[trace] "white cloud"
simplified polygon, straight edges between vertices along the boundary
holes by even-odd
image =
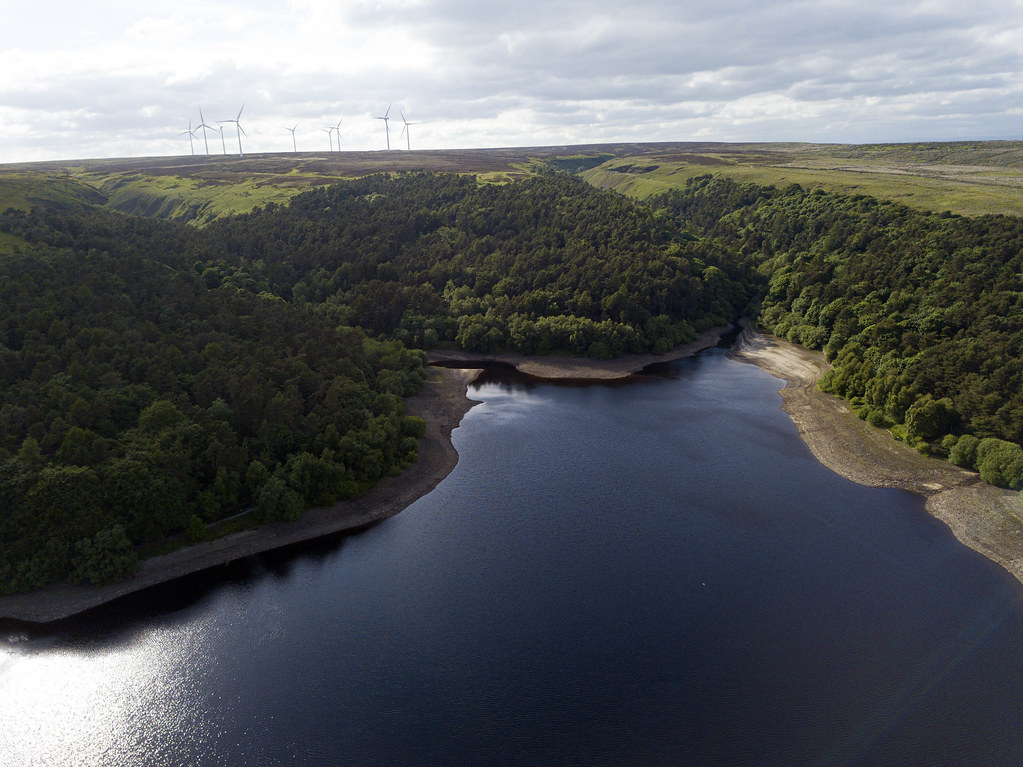
[[[290,150],[289,126],[299,123],[298,147],[326,147],[321,129],[343,116],[346,149],[382,149],[384,133],[375,118],[391,102],[416,122],[413,144],[421,148],[575,143],[581,141],[710,139],[847,141],[1018,137],[1018,105],[1023,87],[1023,3],[1018,0],[930,1],[754,0],[635,0],[627,5],[612,0],[480,3],[476,0],[278,0],[178,2],[159,12],[151,5],[112,0],[73,5],[0,1],[7,36],[16,46],[0,52],[0,161],[123,154],[130,140],[133,154],[188,152],[187,139],[178,135],[202,107],[207,119],[233,117],[244,100],[248,152]]]

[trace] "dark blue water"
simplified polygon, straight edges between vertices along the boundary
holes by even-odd
[[[137,597],[39,636],[12,631],[0,648],[0,763],[63,765],[333,765],[1021,765],[1023,755],[1023,588],[1001,570],[962,546],[907,493],[854,486],[813,461],[780,406],[775,379],[712,351],[674,365],[669,373],[617,385],[555,386],[490,379],[474,396],[482,400],[454,434],[461,461],[448,480],[403,513],[359,534],[253,560]]]

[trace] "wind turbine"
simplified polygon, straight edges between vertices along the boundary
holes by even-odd
[[[294,127],[290,128],[285,127],[284,129],[288,131],[292,134],[293,140],[293,151],[297,153],[297,145],[295,137],[295,132],[297,128],[297,123]]]
[[[234,119],[221,120],[217,122],[222,124],[229,123],[233,123],[236,125],[240,157],[244,157],[241,140],[241,135],[247,135],[240,124],[240,117],[244,107],[244,102],[237,115]]]
[[[212,129],[212,126],[206,125],[201,108],[199,108],[200,114],[200,119],[201,121],[199,126],[196,127],[202,127],[203,133],[204,143],[206,155],[209,155],[208,143],[207,138],[206,129],[208,128]]]
[[[180,136],[187,135],[189,136],[190,144],[191,155],[195,156],[193,140],[195,133],[191,123],[191,118],[189,118],[189,123],[187,131],[183,132],[179,134]]]
[[[340,125],[344,119],[342,117],[338,122],[333,129],[337,134],[337,151],[341,152],[341,143],[342,137],[340,133]]]
[[[409,126],[417,123],[411,123],[407,121],[401,109],[400,112],[404,126],[402,132],[406,137],[407,143],[407,150],[410,150],[410,135]]]
[[[332,137],[333,130],[333,126],[328,128],[320,129],[328,133],[329,147],[329,151],[333,152],[333,135]]]
[[[390,150],[389,141],[389,126],[388,122],[389,118],[389,111],[392,105],[390,103],[385,113],[385,115],[376,117],[375,119],[380,119],[384,121],[385,125],[385,131],[387,143],[387,149]]]
[[[226,143],[225,141],[223,127],[219,126],[215,128],[210,125],[210,129],[216,131],[220,134],[222,141],[222,147],[223,153],[226,157]]]

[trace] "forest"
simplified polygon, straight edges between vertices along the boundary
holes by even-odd
[[[558,351],[595,357],[614,357],[633,352],[662,351],[691,339],[700,330],[727,322],[750,299],[742,283],[729,279],[716,257],[708,259],[670,218],[624,197],[598,190],[564,173],[549,173],[507,185],[478,184],[472,176],[420,174],[374,176],[300,195],[287,207],[275,206],[219,221],[208,229],[223,258],[207,266],[216,272],[241,268],[266,280],[271,290],[286,300],[317,307],[338,323],[360,326],[419,348],[449,345],[472,351],[512,350],[528,354]]]
[[[734,253],[742,267],[759,275],[760,291],[751,312],[769,331],[809,348],[823,350],[834,367],[821,380],[822,389],[848,399],[860,416],[928,454],[946,457],[956,465],[979,471],[983,481],[1019,490],[1023,484],[1023,277],[1023,219],[1006,216],[961,217],[947,213],[926,213],[870,197],[829,194],[793,186],[782,190],[702,177],[657,201],[703,236]]]
[[[968,218],[915,211],[873,198],[749,185],[707,176],[644,203],[594,188],[566,172],[550,170],[511,184],[487,184],[467,175],[416,172],[370,176],[298,194],[288,206],[273,204],[197,227],[80,205],[53,205],[0,213],[0,234],[13,245],[0,261],[0,593],[26,590],[65,579],[100,584],[132,573],[139,556],[170,537],[202,540],[211,523],[244,515],[254,523],[297,518],[304,509],[352,497],[414,461],[425,423],[404,413],[403,401],[424,382],[425,350],[436,348],[610,357],[641,351],[661,352],[746,313],[780,336],[826,353],[833,366],[821,386],[849,400],[862,417],[922,450],[979,471],[985,481],[1018,489],[1023,483],[1023,286],[1023,221],[1007,216]]]
[[[351,497],[412,462],[426,424],[405,414],[402,401],[424,381],[425,349],[438,345],[477,350],[510,348],[531,353],[557,351],[606,357],[634,351],[664,350],[736,315],[750,297],[714,262],[694,255],[692,241],[661,214],[558,173],[504,186],[478,184],[473,177],[414,173],[371,177],[299,195],[289,207],[272,206],[201,228],[86,207],[7,210],[0,218],[0,231],[23,242],[0,260],[0,383],[0,590],[8,594],[61,580],[100,583],[121,578],[137,567],[137,551],[174,535],[202,539],[209,523],[246,512],[256,521],[295,519],[304,509]]]

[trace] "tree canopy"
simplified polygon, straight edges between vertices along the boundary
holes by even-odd
[[[612,356],[641,351],[663,352],[747,311],[778,335],[825,352],[834,365],[821,386],[849,400],[861,416],[919,447],[979,471],[986,481],[1019,488],[1023,477],[1023,220],[997,216],[970,218],[921,212],[866,197],[760,187],[706,176],[645,204],[591,187],[566,173],[552,171],[506,185],[481,184],[471,176],[417,173],[372,176],[299,194],[286,208],[274,204],[200,228],[86,207],[7,210],[0,219],[8,250],[0,266],[0,591],[31,588],[66,577],[98,583],[132,571],[136,548],[174,534],[202,540],[205,524],[247,510],[262,521],[294,519],[305,508],[352,496],[414,460],[424,423],[405,414],[402,401],[424,381],[425,348]]]
[[[794,186],[780,190],[703,177],[657,202],[690,222],[698,233],[734,253],[752,282],[760,282],[758,320],[774,333],[813,349],[823,349],[833,366],[820,383],[823,389],[848,399],[862,417],[928,452],[945,455],[962,435],[1001,440],[997,455],[1020,456],[1023,439],[1023,220],[1005,216],[960,217],[946,213],[926,213],[869,197],[828,194]],[[1005,471],[981,473],[987,481],[1018,489],[1023,481],[1014,458],[1004,457]],[[972,459],[961,465],[981,469]]]

